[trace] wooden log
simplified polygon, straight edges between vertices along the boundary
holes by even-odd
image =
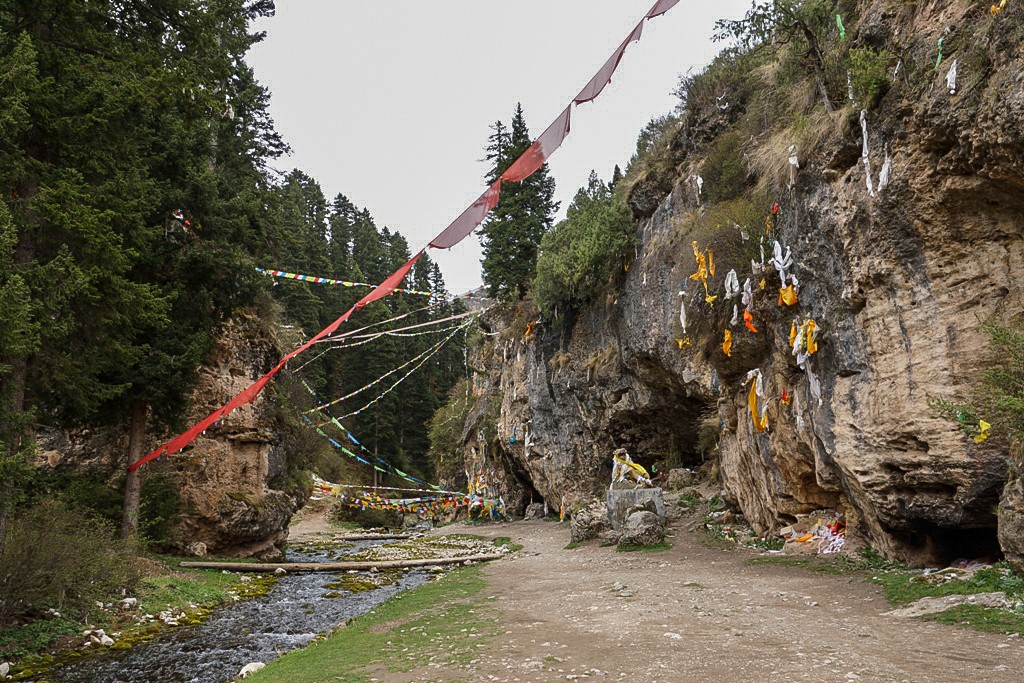
[[[187,568],[222,570],[237,572],[254,572],[258,573],[275,572],[279,568],[289,572],[332,572],[357,570],[409,568],[458,564],[466,562],[481,562],[501,559],[505,554],[496,553],[461,557],[376,561],[304,563],[243,563],[221,562],[181,562],[180,567]]]
[[[412,536],[399,534],[365,534],[363,535],[351,535],[337,536],[332,539],[332,542],[353,541],[397,540],[407,540],[413,538]]]

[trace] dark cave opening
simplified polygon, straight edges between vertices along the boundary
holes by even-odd
[[[948,528],[926,523],[920,525],[910,533],[897,534],[907,551],[907,559],[910,563],[946,566],[963,561],[969,562],[977,560],[993,562],[1003,558],[996,527]]]
[[[620,415],[608,428],[616,447],[626,448],[632,458],[654,475],[661,471],[682,467],[698,469],[703,466],[717,441],[719,429],[716,402],[693,396],[673,396],[660,405]]]

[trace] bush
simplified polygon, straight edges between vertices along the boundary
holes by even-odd
[[[14,519],[4,546],[0,551],[0,622],[28,616],[49,607],[85,621],[97,601],[108,601],[120,591],[134,592],[140,577],[135,560],[135,548],[131,543],[119,540],[115,525],[89,512],[52,500],[27,509]]]
[[[543,237],[534,287],[538,307],[547,319],[553,319],[556,306],[579,308],[590,302],[606,283],[627,251],[635,242],[630,211],[592,171],[588,187],[579,190],[567,213],[567,217]]]
[[[880,51],[867,47],[862,48],[854,48],[849,51],[849,70],[854,98],[860,108],[871,108],[876,100],[876,96],[880,95],[889,87],[888,70],[889,55],[884,51]]]

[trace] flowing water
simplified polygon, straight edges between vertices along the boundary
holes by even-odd
[[[236,677],[242,667],[251,662],[269,662],[284,653],[305,646],[318,635],[332,630],[347,619],[364,613],[401,591],[424,583],[429,576],[425,571],[407,572],[394,584],[369,591],[331,598],[324,597],[333,590],[326,585],[338,580],[338,575],[333,573],[290,574],[282,577],[267,595],[218,608],[204,623],[195,626],[175,628],[156,640],[138,645],[120,655],[101,655],[57,669],[45,677],[52,683],[221,683]],[[290,549],[287,557],[292,561],[315,562],[333,560],[338,550],[315,551],[307,549]],[[354,552],[373,543],[360,542],[348,551]]]

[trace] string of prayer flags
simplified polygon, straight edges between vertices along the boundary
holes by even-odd
[[[512,165],[500,177],[503,182],[518,182],[524,180],[540,169],[553,152],[557,150],[571,130],[571,104],[562,113]]]
[[[733,337],[731,330],[726,329],[724,332],[724,340],[722,346],[723,353],[728,357],[731,357],[732,353]]]
[[[749,372],[746,379],[752,383],[748,397],[748,404],[754,426],[756,432],[760,433],[765,431],[768,426],[767,405],[764,399],[763,375],[758,368]]]
[[[272,269],[267,269],[256,267],[256,271],[272,277],[334,286],[375,288],[378,286],[369,283],[357,282],[307,275]],[[486,297],[478,297],[467,295],[453,296],[442,293],[420,290],[396,288],[394,292],[407,294],[427,296],[436,299],[446,299],[450,298],[486,301]]]
[[[975,442],[980,444],[985,442],[989,436],[992,425],[984,420],[979,420],[979,434],[974,437]]]

